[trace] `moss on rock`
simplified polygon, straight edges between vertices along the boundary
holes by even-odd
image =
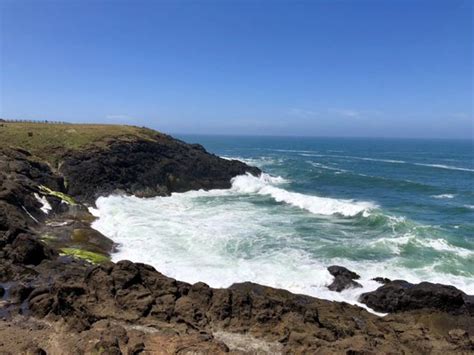
[[[70,205],[76,205],[77,203],[72,197],[66,194],[56,191],[52,190],[44,185],[40,185],[39,188],[42,193],[48,195],[56,197]]]
[[[40,240],[46,242],[54,240],[58,239],[57,238],[56,236],[49,234],[45,234],[39,237]]]
[[[64,248],[60,249],[60,254],[67,255],[78,258],[83,259],[95,264],[106,262],[106,261],[110,261],[110,257],[102,254],[84,250],[76,248]]]

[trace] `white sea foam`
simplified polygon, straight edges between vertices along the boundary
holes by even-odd
[[[238,156],[221,156],[221,158],[228,160],[237,160],[252,166],[256,166],[262,168],[267,165],[277,165],[283,162],[283,159],[278,158],[266,157],[265,156],[257,158],[245,158]]]
[[[52,209],[51,205],[50,204],[44,196],[41,196],[36,193],[34,193],[34,195],[38,202],[39,202],[43,205],[42,206],[40,209],[44,212],[42,213],[48,214]]]
[[[100,217],[93,223],[94,227],[121,245],[118,252],[112,256],[114,261],[125,259],[151,264],[166,275],[192,283],[202,281],[213,287],[227,287],[236,282],[250,281],[322,298],[359,304],[357,300],[361,293],[373,290],[381,285],[371,280],[375,275],[394,279],[401,278],[411,282],[419,282],[423,280],[452,284],[468,292],[474,292],[474,282],[468,277],[448,275],[436,271],[433,264],[417,270],[410,270],[400,264],[398,256],[379,262],[319,257],[316,250],[325,245],[331,245],[335,241],[315,238],[311,247],[306,246],[308,242],[295,229],[305,214],[304,210],[291,210],[283,206],[275,210],[275,206],[256,204],[252,202],[256,197],[263,195],[321,213],[343,212],[352,214],[364,207],[351,202],[322,198],[289,192],[279,187],[285,184],[285,180],[264,175],[260,177],[242,176],[235,179],[231,190],[193,191],[148,199],[120,196],[101,197],[96,201],[97,209],[93,213]],[[330,291],[325,287],[334,280],[325,268],[332,264],[343,265],[359,273],[363,289],[351,289],[338,293]],[[401,247],[417,239],[412,235],[407,234],[398,238],[381,238],[377,247],[394,248],[393,256],[400,254]],[[423,246],[452,253],[467,253],[464,249],[453,246],[441,240],[429,241]],[[332,222],[323,220],[319,224],[320,228],[331,228]],[[394,217],[391,223],[396,225],[404,222],[403,218]],[[355,237],[351,243],[367,243]]]
[[[358,159],[368,161],[381,162],[399,164],[403,164],[407,163],[405,161],[388,159],[380,159],[361,157],[351,157],[354,159]]]
[[[420,242],[425,245],[438,251],[453,253],[459,256],[466,258],[474,256],[474,251],[459,247],[449,244],[446,240],[439,238],[435,239],[422,239]]]
[[[333,278],[326,269],[328,265],[311,257],[308,253],[293,247],[269,248],[266,243],[291,243],[290,236],[274,232],[273,227],[281,222],[269,213],[252,208],[247,204],[226,209],[218,205],[205,207],[194,200],[206,196],[192,197],[186,193],[169,197],[145,200],[132,197],[113,196],[106,198],[99,198],[97,205],[101,216],[92,226],[122,245],[119,251],[112,256],[114,261],[125,259],[151,264],[166,275],[192,283],[202,281],[213,287],[227,287],[234,283],[249,281],[328,299],[356,303],[361,290],[349,290],[339,293],[329,291],[326,286],[331,283]],[[375,289],[378,285],[368,279],[363,279],[364,291]],[[265,241],[265,235],[274,235],[274,240]]]
[[[299,154],[300,156],[309,157],[330,157],[331,155],[318,154],[308,153],[303,153]],[[336,157],[338,156],[333,156]]]
[[[406,164],[407,162],[405,161],[389,159],[381,159],[364,157],[360,157],[343,155],[336,155],[316,154],[302,153],[301,156],[312,157],[331,157],[348,159],[352,159],[368,161],[381,162],[391,163],[398,164]]]
[[[307,163],[317,168],[325,169],[328,170],[332,170],[338,173],[348,172],[348,170],[343,169],[326,165],[325,164],[309,161],[307,161]]]
[[[413,163],[414,165],[435,168],[451,170],[465,171],[470,172],[474,172],[474,169],[459,167],[447,165],[437,164],[431,164],[417,163]]]
[[[275,201],[285,203],[308,211],[315,214],[322,215],[334,215],[336,214],[348,217],[354,216],[365,211],[373,209],[377,207],[374,203],[365,201],[358,201],[314,196],[293,192],[275,186],[273,185],[285,182],[281,177],[272,177],[264,173],[259,177],[255,177],[249,174],[238,176],[232,179],[232,190],[239,193],[266,195],[271,196]]]
[[[382,245],[390,249],[394,254],[399,255],[402,253],[404,248],[409,244],[411,244],[417,247],[428,248],[443,252],[450,253],[462,258],[469,258],[474,256],[474,251],[453,245],[444,239],[440,238],[422,238],[418,236],[413,232],[408,232],[403,234],[392,237],[383,237],[369,243],[372,246]]]
[[[441,194],[437,195],[433,195],[432,197],[438,199],[451,199],[455,197],[455,195],[453,194]]]
[[[436,168],[449,170],[453,170],[470,172],[474,172],[474,169],[470,168],[460,167],[448,165],[440,164],[419,163],[415,162],[409,162],[401,160],[389,159],[384,159],[365,157],[361,157],[345,155],[333,155],[319,154],[301,153],[300,156],[311,157],[327,157],[347,159],[351,159],[367,161],[380,162],[396,164],[407,164],[411,165],[427,167],[432,168]]]
[[[449,259],[467,263],[474,255],[473,251],[457,246],[438,236],[421,237],[415,228],[422,229],[402,216],[388,216],[372,202],[322,197],[289,191],[287,179],[263,174],[259,177],[244,174],[233,179],[231,188],[226,190],[192,191],[147,199],[130,196],[112,196],[99,198],[91,212],[98,218],[92,226],[120,244],[120,248],[113,256],[114,261],[125,259],[151,264],[166,275],[191,283],[202,281],[213,287],[227,287],[236,282],[251,281],[321,298],[358,304],[358,295],[375,289],[381,285],[370,279],[377,276],[406,280],[410,282],[430,281],[451,284],[469,293],[474,293],[474,282],[471,275],[452,275],[442,271],[442,260],[427,263],[415,268],[405,266],[407,250],[437,251],[447,255]],[[333,279],[326,269],[331,264],[343,265],[361,274],[362,289],[351,289],[338,293],[326,289]],[[359,253],[354,259],[350,256],[361,250],[388,256],[382,260],[362,260]],[[356,223],[371,223],[371,218],[375,221],[384,220],[383,232],[370,228],[354,227]],[[314,230],[315,236],[305,234],[301,229]],[[346,257],[333,257],[342,254]]]
[[[317,151],[311,150],[300,150],[282,149],[272,149],[270,150],[280,152],[297,153],[317,153]]]

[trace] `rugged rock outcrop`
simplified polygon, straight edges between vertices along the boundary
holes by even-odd
[[[67,257],[59,257],[46,259],[36,266],[28,266],[2,261],[3,266],[15,268],[13,281],[8,284],[4,316],[9,326],[0,321],[0,338],[12,340],[0,344],[0,350],[17,350],[18,346],[9,348],[12,343],[19,344],[29,351],[40,349],[48,353],[92,353],[96,351],[119,354],[137,351],[175,353],[256,353],[426,353],[430,352],[465,353],[472,351],[474,344],[469,334],[473,329],[472,317],[466,314],[452,314],[435,310],[403,312],[380,318],[356,306],[317,299],[251,283],[234,284],[227,289],[213,289],[203,283],[189,284],[166,277],[149,266],[127,261],[94,265]],[[58,337],[65,340],[58,343]]]
[[[351,271],[346,268],[341,266],[335,265],[328,267],[328,272],[335,277],[334,280],[328,287],[331,291],[341,292],[342,291],[349,288],[358,288],[363,287],[359,283],[353,280],[361,278],[360,276],[354,272]]]
[[[423,282],[418,284],[414,284],[401,280],[396,280],[387,283],[373,292],[365,293],[360,296],[360,301],[376,311],[383,312],[398,312],[422,309],[431,309],[458,314],[463,313],[474,316],[474,296],[470,296],[459,290],[453,286]]]
[[[87,334],[96,330],[103,319],[123,326],[107,329],[114,336],[98,341],[99,347],[124,349],[122,341],[128,334],[122,327],[127,324],[152,330],[160,336],[173,334],[175,340],[194,339],[191,343],[194,350],[214,349],[221,353],[229,351],[230,339],[245,335],[243,342],[253,341],[265,344],[282,353],[305,353],[402,352],[408,353],[425,352],[433,348],[450,352],[471,350],[473,344],[467,333],[472,326],[472,317],[465,315],[453,315],[442,312],[427,314],[405,313],[388,318],[380,318],[358,307],[342,303],[331,302],[247,282],[233,285],[227,289],[213,289],[203,283],[189,284],[166,277],[149,266],[128,261],[109,263],[94,266],[68,257],[63,257],[52,260],[45,260],[34,268],[34,272],[23,276],[22,280],[10,285],[10,312],[14,314],[18,311],[51,323],[66,322],[65,329],[72,334]],[[151,349],[154,342],[145,339],[143,346],[144,350]]]
[[[376,277],[372,279],[372,280],[377,282],[381,284],[386,284],[390,282],[391,282],[391,280],[387,278],[381,277]]]
[[[23,252],[16,253],[12,251],[11,255],[18,257],[23,253],[26,258],[27,254],[26,248],[31,248],[38,250],[32,245],[28,247],[26,244],[32,244],[26,241],[26,235],[33,235],[35,231],[45,219],[45,215],[41,210],[42,205],[35,196],[39,191],[39,185],[47,185],[59,190],[63,187],[62,178],[52,173],[48,165],[34,160],[27,152],[20,150],[16,150],[4,148],[0,150],[0,250],[6,248],[11,249],[22,248]],[[60,203],[59,200],[50,199],[52,203],[59,207]],[[14,242],[18,235],[23,235],[22,241]]]
[[[99,195],[106,195],[119,191],[143,197],[149,197],[159,195],[167,195],[173,192],[183,192],[187,190],[229,188],[231,177],[247,173],[258,175],[260,170],[236,160],[227,160],[208,153],[202,146],[196,144],[190,145],[165,135],[157,135],[154,141],[142,140],[130,142],[111,142],[105,150],[99,147],[92,147],[86,150],[65,153],[60,166],[60,170],[67,182],[67,192],[81,201],[93,204]]]

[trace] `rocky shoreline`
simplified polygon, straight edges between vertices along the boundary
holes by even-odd
[[[399,280],[380,279],[381,288],[361,295],[360,301],[377,311],[390,314],[381,318],[357,306],[324,300],[250,283],[235,284],[226,289],[214,289],[203,283],[190,284],[169,278],[147,265],[125,261],[113,263],[108,260],[115,247],[115,243],[89,226],[94,219],[86,207],[93,205],[97,197],[114,193],[122,193],[148,197],[196,189],[228,188],[232,177],[243,173],[259,174],[260,170],[238,161],[225,160],[206,152],[202,146],[188,144],[158,133],[150,139],[110,139],[101,145],[91,145],[79,150],[57,148],[53,163],[22,147],[0,147],[0,353],[62,354],[67,353],[131,354],[146,353],[325,353],[469,353],[474,351],[474,298],[453,287],[425,282],[415,285]],[[337,292],[349,287],[358,287],[357,274],[342,267],[333,266],[328,269],[335,278],[329,288]]]

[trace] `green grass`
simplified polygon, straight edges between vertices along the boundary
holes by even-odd
[[[157,139],[160,133],[150,129],[124,125],[82,124],[64,124],[30,123],[0,122],[0,141],[3,146],[25,149],[34,155],[55,165],[59,156],[69,150],[80,150],[83,148],[94,145],[99,146],[106,146],[109,142],[118,140],[129,141],[133,141],[139,139],[150,140],[152,141]]]
[[[110,261],[110,257],[109,257],[105,255],[76,248],[63,248],[61,249],[60,250],[60,254],[63,255],[68,255],[77,258],[83,259],[95,264],[104,263],[102,262]]]

